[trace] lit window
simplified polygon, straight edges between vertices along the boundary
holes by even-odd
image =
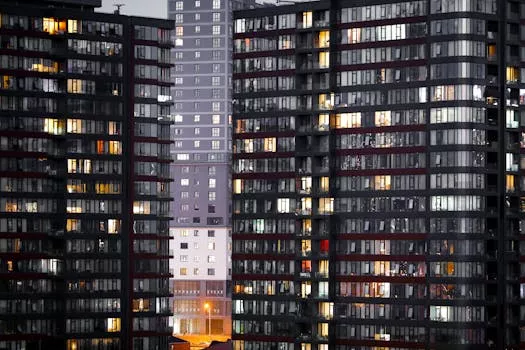
[[[242,193],[243,185],[243,184],[241,179],[235,179],[233,182],[233,193],[238,194]]]
[[[120,230],[120,227],[121,221],[116,219],[109,219],[108,222],[108,233],[111,234],[118,234]]]
[[[121,328],[121,319],[119,318],[108,318],[107,321],[107,332],[120,332]]]
[[[319,68],[323,69],[325,68],[329,68],[330,64],[330,54],[327,50],[326,52],[320,52],[319,55]]]
[[[121,127],[120,122],[117,122],[111,121],[109,122],[108,123],[108,134],[111,135],[120,135],[120,131]]]
[[[151,213],[151,202],[149,201],[135,201],[133,204],[133,213],[136,214],[142,214],[147,215]]]
[[[267,152],[276,152],[276,138],[265,138],[264,141],[264,151]]]
[[[212,124],[220,124],[220,115],[212,115]]]
[[[311,28],[312,26],[312,12],[303,12],[302,15],[302,28]]]
[[[280,213],[286,213],[291,212],[290,205],[290,198],[278,198],[277,203],[277,211]]]
[[[213,140],[212,143],[212,150],[216,150],[220,149],[220,141],[218,140]]]
[[[69,19],[67,22],[67,29],[68,33],[78,33],[78,22],[77,20],[73,20]]]
[[[212,28],[212,34],[215,35],[220,35],[221,33],[221,26],[219,25],[214,25]]]
[[[359,113],[347,113],[337,114],[336,117],[336,128],[352,128],[361,127],[361,113],[357,112]]]
[[[109,141],[109,154],[120,155],[121,153],[121,145],[120,141]]]
[[[189,186],[189,179],[185,178],[187,179],[181,179],[180,182],[181,186]]]
[[[187,268],[183,267],[185,268],[180,268],[180,269],[179,271],[181,276],[186,276],[187,274]]]
[[[44,121],[44,132],[45,132],[56,135],[60,135],[64,134],[65,128],[65,122],[62,120],[57,119],[45,118]]]
[[[220,9],[221,7],[221,0],[213,0],[212,7],[212,9]]]
[[[43,21],[43,31],[53,35],[56,34],[61,34],[65,32],[66,32],[66,27],[67,25],[65,20],[60,20],[53,18],[45,18],[44,16]]]
[[[209,181],[208,185],[210,189],[211,188],[215,188],[216,186],[216,179],[212,178],[210,178]]]

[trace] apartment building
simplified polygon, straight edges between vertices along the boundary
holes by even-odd
[[[377,0],[332,0],[234,12],[233,95],[233,199],[232,310],[234,349],[328,350],[417,349],[516,349],[524,347],[524,294],[523,231],[525,207],[523,193],[525,102],[524,4],[514,0],[427,0],[407,1]]]
[[[170,174],[170,73],[171,33],[174,27],[171,21],[93,12],[102,4],[100,0],[47,0],[16,2],[0,0],[0,335],[0,349],[167,349],[170,332],[168,321],[172,314],[169,301],[169,268]]]
[[[170,170],[176,179],[171,194],[178,200],[173,209],[172,233],[173,269],[174,279],[171,283],[174,293],[174,334],[209,334],[208,311],[204,309],[204,304],[212,305],[212,333],[229,335],[231,331],[230,311],[231,307],[231,184],[230,176],[231,138],[231,54],[232,12],[256,1],[201,0],[192,1],[168,0],[168,15],[175,23],[173,56],[175,61],[172,94],[175,101],[174,112],[175,127],[172,131],[174,162]],[[209,250],[207,244],[211,244],[216,248]]]

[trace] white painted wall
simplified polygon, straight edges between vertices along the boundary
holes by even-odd
[[[170,271],[173,275],[175,280],[226,280],[231,279],[231,251],[232,247],[230,233],[232,229],[223,227],[213,227],[193,228],[170,228],[170,234],[173,238],[170,242],[170,255],[174,255],[170,262]],[[208,275],[208,268],[215,268],[215,275]],[[208,237],[208,230],[215,230],[214,237]],[[186,268],[187,275],[181,275],[181,268]],[[187,249],[181,249],[181,243],[187,243]],[[181,256],[185,256],[187,260],[181,262]],[[195,274],[195,269],[198,269],[198,274]]]

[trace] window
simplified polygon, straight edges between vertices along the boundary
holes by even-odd
[[[180,180],[181,186],[189,186],[189,179],[185,178],[186,179],[182,179]]]
[[[187,262],[188,260],[188,255],[180,255],[180,262]]]
[[[220,9],[221,7],[221,1],[219,0],[213,0],[212,7],[212,9]]]
[[[181,237],[187,237],[188,235],[188,230],[184,229],[182,229],[180,233]]]
[[[215,35],[220,35],[221,33],[221,26],[219,25],[214,25],[212,28],[212,34]]]
[[[194,133],[195,135],[199,135],[200,133],[200,128],[194,128]]]
[[[212,255],[209,255],[207,261],[208,259],[208,263],[215,263],[216,261],[216,257]]]
[[[216,168],[215,166],[211,166],[209,167],[208,168],[208,175],[215,175],[216,173]]]
[[[212,111],[215,112],[219,112],[221,109],[221,103],[219,102],[212,102]]]
[[[199,268],[194,268],[193,271],[194,276],[195,275],[199,275]]]
[[[107,332],[120,332],[121,328],[121,319],[119,318],[108,318],[107,321]]]
[[[175,9],[176,7],[176,11],[182,11],[183,9],[183,1],[177,1],[176,4]]]
[[[200,146],[200,141],[199,140],[195,140],[194,143],[194,148],[199,148]]]
[[[216,179],[212,178],[210,178],[209,181],[208,185],[210,189],[211,188],[215,188],[216,186]]]
[[[189,209],[189,205],[187,204],[181,204],[181,211],[188,211]]]
[[[196,25],[194,29],[195,33],[200,33],[200,29],[201,29],[199,25]]]
[[[176,36],[183,36],[184,34],[183,35],[184,27],[182,26],[177,26],[175,32]]]
[[[213,150],[217,150],[220,149],[220,141],[218,140],[213,140],[212,143],[212,148]]]
[[[195,3],[195,8],[199,8],[200,6],[200,0],[196,0]]]
[[[208,213],[215,213],[216,211],[216,206],[213,204],[209,204],[208,207]]]
[[[194,115],[194,122],[196,123],[200,122],[200,115]]]
[[[215,201],[216,199],[216,192],[212,191],[214,192],[208,192],[208,200],[211,201]]]
[[[194,230],[194,237],[198,237],[199,235],[199,230]]]
[[[196,13],[195,16],[195,21],[199,21],[200,19],[200,13]]]
[[[220,22],[221,18],[221,14],[219,12],[215,12],[212,14],[212,18],[213,22]]]
[[[213,268],[209,268],[207,272],[208,272],[208,276],[212,276],[215,275],[215,269]]]
[[[188,243],[180,243],[180,249],[188,249]]]
[[[220,115],[212,115],[212,124],[220,124]]]
[[[179,271],[181,276],[183,276],[187,275],[187,268],[180,268],[180,269]]]
[[[212,78],[212,86],[216,86],[220,85],[220,78],[219,76],[215,76],[213,77]]]
[[[208,237],[215,237],[215,230],[208,230]]]
[[[195,51],[195,54],[194,55],[196,59],[200,58],[200,52],[199,51]]]

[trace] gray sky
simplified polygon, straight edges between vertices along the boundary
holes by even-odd
[[[160,18],[166,18],[167,14],[167,0],[102,0],[102,7],[96,10],[99,12],[113,12],[115,8],[113,5],[117,3],[126,4],[121,9],[121,14],[135,16],[140,16]]]

